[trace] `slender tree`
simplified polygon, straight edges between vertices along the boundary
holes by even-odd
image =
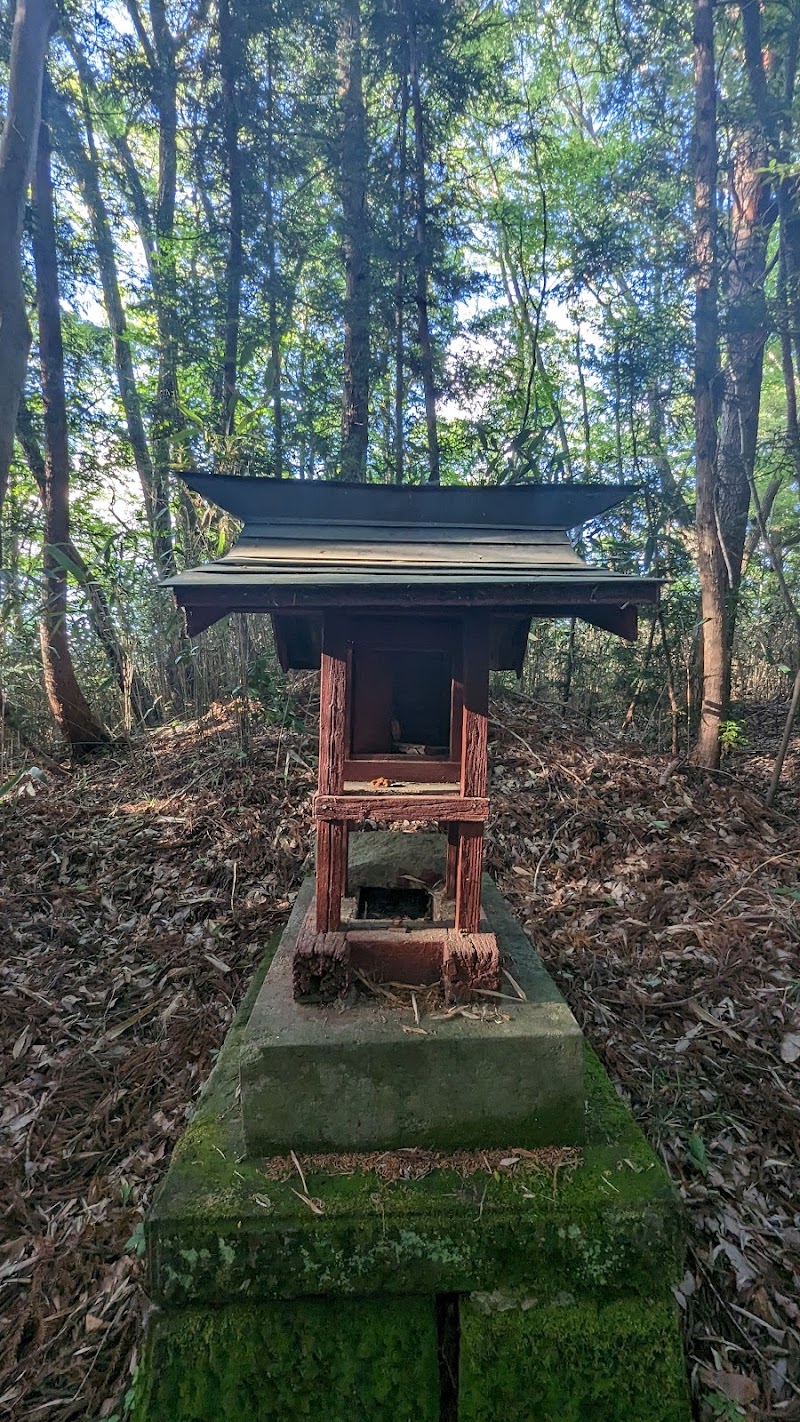
[[[410,94],[413,117],[414,149],[416,273],[416,295],[417,327],[425,406],[429,464],[429,483],[440,483],[440,453],[437,421],[433,347],[429,315],[429,279],[430,259],[428,233],[425,125],[420,80],[420,62],[417,17],[414,0],[404,0],[407,34]]]
[[[17,0],[11,43],[7,108],[0,144],[0,516],[4,503],[13,453],[18,406],[24,383],[31,337],[22,284],[21,245],[26,200],[34,167],[41,110],[42,84],[50,30],[54,12],[51,0]]]
[[[34,226],[33,247],[35,264],[40,358],[45,425],[43,600],[40,630],[44,685],[49,706],[63,738],[75,754],[84,754],[105,744],[109,738],[93,714],[78,683],[70,653],[67,613],[67,571],[70,543],[69,518],[69,456],[63,344],[61,323],[49,133],[46,124],[40,123],[34,178]]]
[[[222,388],[222,434],[233,434],[237,396],[237,370],[243,261],[243,226],[241,161],[237,91],[238,47],[229,0],[218,0],[220,66],[222,86],[224,141],[229,194],[228,246],[225,277],[225,323]]]
[[[719,352],[717,218],[717,95],[714,50],[714,0],[694,0],[695,164],[694,206],[695,228],[695,372],[696,516],[698,568],[701,588],[702,626],[702,701],[696,755],[700,764],[712,768],[719,765],[721,721],[725,704],[727,624],[725,561],[716,519],[717,457],[717,414],[719,403]]]
[[[366,478],[370,365],[370,247],[367,196],[367,133],[362,74],[362,46],[360,0],[341,0],[338,43],[339,90],[341,111],[341,181],[342,227],[345,274],[343,410],[340,476],[344,479],[362,481]]]

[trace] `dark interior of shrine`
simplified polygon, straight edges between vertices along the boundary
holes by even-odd
[[[449,653],[430,649],[403,650],[355,648],[352,661],[353,692],[351,742],[351,755],[402,754],[422,754],[432,757],[448,757],[450,748],[453,659]]]

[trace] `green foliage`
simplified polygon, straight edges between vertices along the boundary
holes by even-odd
[[[368,129],[367,227],[371,261],[369,479],[393,480],[398,441],[408,482],[426,480],[429,470],[418,329],[418,243],[413,114],[401,107],[408,58],[404,14],[416,20],[425,157],[428,309],[433,337],[442,479],[446,483],[597,479],[638,482],[639,500],[584,535],[585,550],[601,563],[666,578],[664,634],[631,650],[584,626],[537,625],[525,687],[620,721],[633,696],[638,704],[628,731],[669,743],[676,717],[688,749],[697,712],[700,628],[693,536],[692,36],[686,8],[601,0],[523,0],[474,8],[458,0],[390,8],[362,0],[362,60]],[[105,598],[124,653],[162,713],[196,707],[241,680],[235,655],[213,629],[191,653],[168,596],[154,588],[160,562],[142,494],[149,462],[263,476],[333,478],[340,461],[345,283],[342,249],[342,130],[337,49],[339,7],[327,0],[312,13],[296,3],[232,6],[242,231],[234,424],[224,427],[222,369],[232,280],[229,109],[216,9],[168,7],[176,66],[173,73],[149,28],[144,42],[119,8],[103,0],[89,12],[76,5],[50,48],[49,75],[75,135],[52,121],[71,462],[71,533]],[[771,530],[768,551],[751,519],[745,577],[737,597],[734,694],[785,695],[797,658],[795,628],[785,600],[800,595],[800,488],[787,427],[777,227],[772,227],[766,293],[769,320],[754,482]],[[35,736],[47,729],[37,660],[42,512],[30,452],[16,465],[3,514],[2,681]],[[97,633],[75,561],[61,548],[55,556],[70,575],[69,630],[80,677],[112,725],[124,728],[132,713]],[[184,494],[168,469],[158,468],[175,566],[220,555],[231,539],[231,524]],[[767,171],[791,201],[797,98],[781,89],[798,22],[794,12],[769,3],[760,9],[764,43],[772,47],[768,100],[779,92],[786,153],[770,150]],[[721,150],[732,154],[750,111],[738,8],[717,8]],[[110,274],[84,181],[93,170],[106,214],[146,448],[135,452],[108,316]],[[257,661],[268,640],[262,631],[250,681],[269,716],[283,715],[281,685]],[[172,80],[178,133],[172,220],[164,138]],[[38,371],[32,362],[27,391],[34,439],[43,442]],[[722,165],[721,253],[730,249],[729,171]],[[727,750],[743,745],[731,719],[722,732]]]

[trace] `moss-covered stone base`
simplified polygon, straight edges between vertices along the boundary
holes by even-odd
[[[433,1300],[383,1299],[341,1302],[334,1307],[326,1301],[227,1307],[221,1310],[188,1309],[158,1315],[151,1330],[140,1378],[134,1422],[293,1422],[308,1418],[318,1422],[433,1422],[440,1417],[436,1322]]]
[[[496,1296],[462,1301],[460,1309],[461,1350],[458,1422],[599,1422],[687,1422],[688,1405],[681,1340],[672,1301],[660,1300],[646,1305],[621,1300],[603,1307],[565,1299],[561,1304],[526,1308],[526,1302]]]
[[[423,1179],[387,1181],[369,1169],[305,1170],[310,1207],[291,1164],[281,1179],[245,1154],[237,1087],[239,1044],[259,983],[257,978],[221,1054],[194,1118],[183,1136],[146,1225],[150,1293],[156,1306],[138,1386],[136,1422],[288,1422],[309,1417],[324,1422],[403,1422],[407,1418],[473,1422],[689,1422],[680,1329],[671,1289],[683,1274],[684,1228],[680,1203],[666,1174],[591,1051],[586,1054],[586,1143],[578,1158],[554,1165],[520,1152],[513,1168],[473,1173],[432,1169]]]

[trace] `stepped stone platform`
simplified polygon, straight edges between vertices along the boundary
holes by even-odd
[[[450,1149],[504,1146],[510,1142],[529,1148],[580,1143],[584,1132],[583,1041],[576,1021],[489,877],[484,875],[482,894],[485,927],[496,936],[502,963],[525,994],[522,1001],[509,981],[501,997],[486,993],[473,999],[483,1010],[482,1021],[462,1014],[429,1016],[416,1029],[407,1011],[392,1010],[379,996],[363,995],[325,1006],[295,1001],[292,990],[292,962],[296,940],[314,892],[313,879],[305,881],[242,1036],[240,1059],[241,1105],[247,1155],[280,1154],[290,1149],[359,1151],[405,1147]],[[350,875],[353,892],[365,882],[374,887],[390,887],[435,872],[439,836],[372,833],[353,836],[355,853]]]
[[[265,961],[240,1011],[146,1223],[149,1292],[155,1307],[137,1383],[135,1422],[288,1422],[307,1417],[333,1422],[493,1422],[688,1422],[689,1412],[679,1318],[671,1290],[683,1274],[684,1220],[677,1193],[593,1054],[586,1048],[583,1144],[570,1150],[525,1150],[516,1131],[502,1143],[514,1163],[492,1169],[474,1153],[471,1171],[432,1164],[423,1178],[386,1180],[372,1160],[355,1154],[309,1162],[298,1139],[305,1185],[289,1156],[283,1164],[248,1151],[242,1117],[239,1062],[252,1035],[252,1016],[269,965]],[[536,1110],[536,1082],[527,1095]]]

